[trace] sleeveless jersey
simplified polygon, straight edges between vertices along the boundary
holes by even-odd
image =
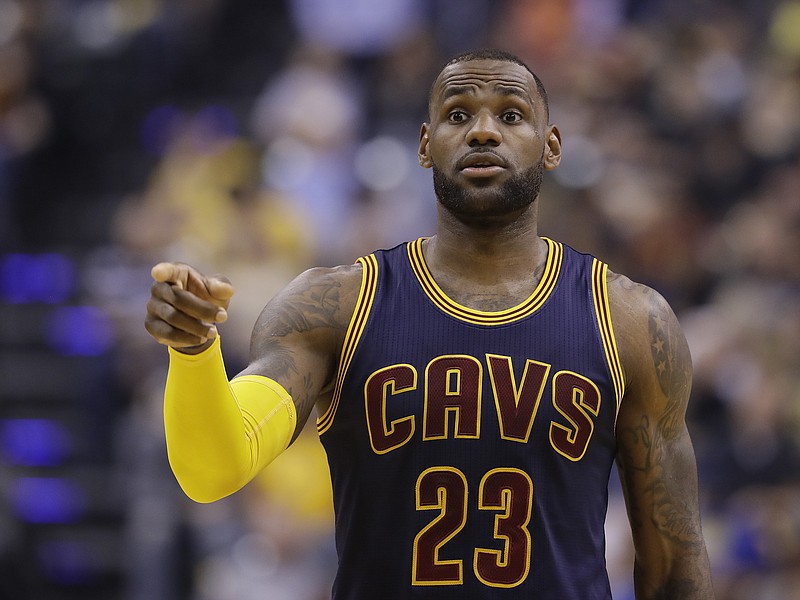
[[[332,594],[336,600],[465,599],[607,600],[611,595],[605,564],[605,523],[608,481],[616,450],[614,426],[624,385],[606,297],[606,264],[547,238],[548,255],[541,281],[526,302],[496,313],[474,310],[454,302],[436,284],[424,261],[421,239],[358,259],[363,267],[362,289],[344,343],[332,403],[316,423],[329,460],[333,489],[339,567]]]

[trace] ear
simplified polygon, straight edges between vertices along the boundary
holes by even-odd
[[[429,135],[430,125],[427,123],[423,123],[421,127],[419,148],[418,152],[419,164],[425,168],[431,168],[433,164],[429,152]]]
[[[555,125],[550,125],[546,131],[546,140],[544,154],[544,166],[546,170],[553,170],[560,164],[562,148],[561,145],[561,135],[558,129]]]

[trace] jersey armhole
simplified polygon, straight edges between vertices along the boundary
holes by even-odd
[[[624,392],[624,378],[616,340],[614,334],[608,295],[607,277],[608,265],[595,258],[592,265],[592,288],[594,305],[597,322],[609,370],[613,384],[616,398],[615,426],[617,417]]]
[[[366,325],[372,308],[377,288],[378,270],[378,263],[374,253],[364,257],[359,258],[356,262],[362,265],[362,283],[357,302],[346,333],[340,358],[331,402],[327,410],[317,420],[317,428],[319,435],[324,434],[332,425],[341,397],[342,386],[354,354]]]

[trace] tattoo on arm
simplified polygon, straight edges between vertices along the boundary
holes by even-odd
[[[649,490],[656,507],[653,516],[658,530],[675,542],[686,541],[688,532],[683,530],[690,520],[690,507],[682,501],[684,497],[686,479],[668,482],[662,477],[666,451],[673,453],[681,451],[680,435],[685,435],[685,409],[691,378],[690,359],[685,341],[679,338],[679,333],[670,322],[671,311],[661,296],[648,288],[643,288],[649,295],[648,328],[652,363],[661,393],[664,399],[663,407],[654,414],[644,414],[638,424],[620,432],[626,441],[623,446],[629,453],[624,462],[628,470],[634,470],[647,480]],[[681,462],[691,457],[673,455],[668,459]]]
[[[648,341],[651,359],[642,364],[642,370],[653,369],[652,386],[645,385],[640,393],[653,397],[636,400],[656,404],[618,428],[620,458],[618,466],[626,486],[636,497],[629,507],[631,525],[636,537],[658,547],[667,547],[678,567],[672,569],[658,591],[647,598],[713,598],[706,551],[701,531],[697,501],[696,463],[685,423],[685,410],[691,384],[691,360],[688,348],[670,308],[659,294],[643,286],[639,289],[647,295]]]
[[[691,478],[676,478],[670,482],[664,478],[664,437],[658,423],[654,428],[648,416],[643,416],[639,425],[624,432],[626,439],[625,447],[631,448],[629,454],[641,457],[627,459],[619,467],[625,478],[642,478],[653,511],[649,518],[661,536],[670,540],[672,544],[689,548],[698,542],[698,531],[694,516],[696,491]],[[632,511],[632,526],[640,528],[645,525],[641,515]],[[691,456],[678,456],[671,459],[675,462],[681,463],[685,460],[690,460]]]
[[[309,285],[291,295],[291,302],[287,302],[265,323],[270,325],[273,336],[283,337],[294,332],[303,333],[319,327],[329,327],[339,325],[336,316],[340,308],[339,283],[327,278],[324,282]]]
[[[320,389],[326,385],[324,378],[328,377],[335,367],[337,350],[336,345],[343,337],[349,323],[350,316],[343,307],[341,278],[332,270],[318,270],[299,278],[270,303],[261,314],[255,327],[251,345],[251,355],[269,366],[269,373],[285,384],[288,392],[296,402],[301,414],[308,414],[317,400]],[[325,362],[324,366],[318,362],[321,357]]]
[[[664,300],[656,292],[651,292],[650,309],[648,317],[651,352],[659,386],[667,401],[664,413],[659,420],[658,429],[667,440],[674,439],[680,432],[684,423],[685,402],[689,394],[691,383],[691,360],[687,344],[682,337],[678,338],[679,332],[669,322],[671,311]]]
[[[271,353],[272,365],[276,376],[287,377],[292,373],[297,373],[296,365],[291,352],[288,347],[276,338],[271,339]]]

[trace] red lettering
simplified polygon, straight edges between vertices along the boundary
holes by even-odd
[[[463,355],[438,357],[429,363],[426,373],[425,412],[423,438],[427,440],[434,439],[443,439],[448,437],[448,413],[455,413],[455,438],[479,438],[482,385],[482,365],[476,358]]]
[[[505,356],[487,355],[487,362],[496,404],[501,436],[504,439],[527,443],[550,369],[550,365],[531,360],[527,361],[520,386],[515,380],[511,358]]]
[[[407,443],[413,436],[415,428],[415,421],[414,416],[409,416],[387,423],[386,408],[389,397],[416,389],[417,385],[417,372],[411,365],[394,365],[378,371],[372,374],[365,385],[365,403],[366,417],[371,444],[374,451],[379,454],[384,454]]]
[[[568,421],[568,425],[552,422],[550,428],[550,439],[552,447],[564,456],[573,461],[580,460],[586,451],[594,429],[594,422],[590,414],[597,418],[600,408],[600,394],[598,389],[592,381],[575,373],[563,371],[556,374],[553,379],[553,400],[555,408]]]

